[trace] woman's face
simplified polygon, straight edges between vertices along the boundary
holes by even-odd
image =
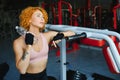
[[[41,11],[40,10],[36,10],[32,15],[31,19],[30,20],[30,25],[33,26],[41,28],[45,25],[45,20],[43,15]]]

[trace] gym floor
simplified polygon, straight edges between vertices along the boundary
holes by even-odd
[[[120,78],[120,74],[115,74],[111,73],[106,62],[102,52],[101,48],[93,47],[92,46],[80,45],[80,46],[79,50],[77,50],[68,54],[67,55],[67,62],[71,63],[69,64],[71,65],[67,66],[67,69],[77,70],[82,73],[86,75],[87,79],[88,80],[94,80],[94,78],[92,76],[93,73],[97,73],[113,79],[115,80],[119,80]],[[8,63],[10,68],[8,72],[5,77],[5,80],[19,80],[19,73],[16,68],[15,65],[14,55],[12,45],[12,41],[6,39],[2,39],[1,41],[0,39],[0,63],[6,62]],[[60,60],[60,57],[57,57],[56,54],[57,49],[54,49],[49,52],[49,56],[47,68],[47,72],[48,76],[53,76],[57,78],[57,80],[60,80],[60,63],[58,63],[58,60]]]

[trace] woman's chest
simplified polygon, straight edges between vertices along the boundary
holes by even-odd
[[[42,42],[44,41],[40,40],[38,41],[36,41],[38,42],[32,45],[32,49],[36,52],[40,52],[44,46],[46,44]]]

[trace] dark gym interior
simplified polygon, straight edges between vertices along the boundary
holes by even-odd
[[[15,65],[15,59],[13,49],[13,40],[19,36],[15,29],[15,26],[19,26],[19,17],[20,11],[28,6],[39,6],[43,8],[47,11],[49,19],[47,24],[60,25],[65,25],[72,26],[95,29],[100,30],[109,30],[115,32],[120,33],[120,0],[0,0],[0,80],[19,80],[19,73]],[[86,39],[76,40],[72,42],[70,42],[71,44],[67,48],[72,50],[67,52],[67,62],[69,62],[69,64],[67,67],[68,71],[70,69],[74,71],[78,71],[86,77],[86,79],[80,79],[83,80],[119,80],[120,78],[120,72],[116,72],[113,67],[111,63],[109,62],[110,58],[106,58],[105,50],[107,45],[105,44],[108,44],[103,41],[105,40],[96,40],[88,38]],[[50,76],[54,77],[58,80],[60,80],[60,70],[61,70],[59,61],[60,57],[59,53],[56,53],[60,50],[55,48],[51,47],[50,46],[49,58],[47,68],[47,72],[48,76]],[[116,40],[116,37],[112,36],[110,37],[114,40]],[[77,45],[73,44],[77,43]],[[120,48],[119,45],[118,48]],[[71,79],[66,79],[69,80]]]

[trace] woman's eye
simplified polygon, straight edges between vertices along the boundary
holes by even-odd
[[[37,17],[40,17],[40,15],[37,15]]]
[[[43,16],[39,15],[37,15],[37,17],[44,18]]]

